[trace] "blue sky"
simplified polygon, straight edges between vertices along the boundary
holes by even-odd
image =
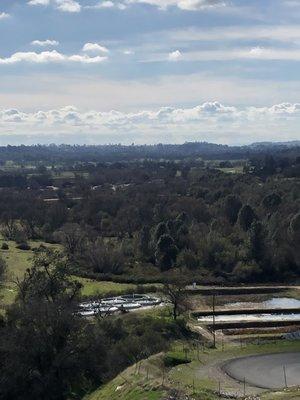
[[[201,140],[220,143],[241,144],[269,140],[275,141],[300,139],[300,84],[299,77],[300,55],[300,0],[0,0],[0,144],[37,143],[165,143]]]

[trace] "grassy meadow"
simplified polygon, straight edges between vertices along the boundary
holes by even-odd
[[[21,250],[17,248],[17,244],[13,241],[6,241],[0,238],[0,254],[7,264],[7,281],[0,291],[0,304],[5,305],[11,304],[13,302],[16,295],[16,286],[14,282],[18,279],[22,279],[26,270],[31,267],[33,256],[33,249],[37,248],[41,245],[43,245],[54,250],[63,250],[59,244],[51,244],[39,241],[30,241],[28,242],[32,250]],[[74,279],[78,280],[83,285],[82,290],[82,296],[87,297],[123,294],[138,290],[137,285],[126,283],[120,283],[108,281],[99,281],[75,276]],[[2,250],[1,247],[4,242],[8,244],[9,248],[8,250]],[[148,284],[138,286],[145,288],[153,286],[154,285]]]

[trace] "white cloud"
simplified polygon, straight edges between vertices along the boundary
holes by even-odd
[[[160,122],[173,123],[184,123],[224,115],[238,116],[240,112],[237,108],[223,105],[218,102],[207,102],[192,108],[182,108],[164,107],[157,110],[147,110],[125,113],[113,110],[106,112],[93,111],[83,112],[78,111],[74,106],[69,106],[56,110],[52,110],[43,112],[39,111],[34,113],[26,113],[13,109],[4,110],[0,111],[0,120],[7,122],[18,119],[24,122],[29,121],[33,123],[38,123],[42,120],[50,124],[54,123],[69,124],[73,125],[74,123],[84,125],[118,125],[122,126],[126,124],[136,123],[140,124]]]
[[[126,49],[121,52],[125,55],[132,55],[136,53],[132,50]]]
[[[50,0],[31,0],[27,2],[29,3],[28,4],[32,6],[43,5],[41,6],[46,6],[50,4]]]
[[[137,139],[139,143],[168,142],[182,142],[186,140],[207,140],[228,143],[243,143],[260,140],[283,140],[297,138],[300,115],[300,103],[283,103],[267,107],[252,107],[240,108],[224,105],[215,101],[205,103],[189,108],[164,107],[157,110],[144,110],[128,113],[113,110],[104,112],[94,110],[83,112],[72,106],[44,111],[40,110],[32,113],[26,113],[13,108],[0,110],[0,141],[3,134],[12,130],[16,133],[30,131],[38,142],[51,133],[75,135],[71,140],[74,144],[78,132],[85,132],[87,141],[92,141],[98,143],[105,142],[104,138],[110,138],[110,142],[130,142]]]
[[[39,40],[35,40],[31,42],[31,45],[36,46],[44,47],[53,46],[58,46],[59,44],[59,42],[55,40],[52,40],[48,39],[46,40],[42,40],[44,41]]]
[[[254,47],[256,48],[252,48],[250,51],[250,55],[253,55],[255,57],[259,57],[263,55],[264,53],[264,49],[260,47]]]
[[[279,103],[281,104],[277,104],[270,107],[263,107],[259,108],[249,107],[249,112],[250,114],[254,113],[258,115],[262,115],[283,116],[287,116],[285,117],[294,116],[300,116],[300,103],[293,103],[295,104],[287,103]]]
[[[127,6],[135,4],[147,4],[158,8],[162,10],[166,10],[170,7],[176,7],[182,10],[189,11],[205,10],[214,9],[226,6],[228,4],[223,0],[124,0],[121,2],[109,0],[104,0],[99,2],[94,5],[88,5],[83,8],[95,9],[112,8],[117,8],[123,10],[127,8]]]
[[[92,8],[98,9],[105,8],[113,8],[115,5],[115,3],[109,0],[105,1],[103,1],[99,3],[96,4],[96,5],[89,7]]]
[[[182,58],[182,54],[179,50],[175,50],[177,51],[170,52],[168,55],[169,60],[172,61],[177,61],[181,59]]]
[[[247,52],[242,50],[237,52],[237,58],[251,58],[263,60],[283,60],[296,61],[300,61],[300,49],[295,49],[273,48],[266,48],[256,47],[251,49]]]
[[[108,48],[97,43],[87,43],[83,46],[82,51],[87,52],[88,52],[96,54],[101,53],[99,54],[105,53],[109,53],[109,52]]]
[[[75,13],[77,13],[81,11],[81,5],[78,1],[74,0],[32,0],[28,1],[28,4],[32,6],[47,6],[52,5],[57,9],[64,12]]]
[[[223,1],[213,0],[215,1],[203,0],[179,0],[177,4],[178,8],[185,10],[194,11],[204,9],[214,8],[219,7],[225,7],[226,5],[227,4]]]
[[[183,42],[190,42],[213,41],[220,42],[242,40],[248,41],[249,40],[264,40],[283,42],[289,42],[293,43],[300,40],[300,25],[253,25],[251,26],[225,26],[212,28],[207,26],[205,29],[197,28],[190,28],[182,30],[173,30],[157,33],[161,36],[167,37],[166,39]]]
[[[287,49],[283,48],[269,48],[255,47],[253,48],[228,48],[220,50],[185,50],[184,55],[184,60],[189,62],[210,61],[220,61],[245,60],[250,60],[252,59],[269,61],[276,60],[300,61],[300,48]],[[156,52],[147,52],[141,60],[143,62],[154,62],[177,61],[183,58],[182,53],[178,50],[170,53]]]
[[[66,61],[72,61],[81,63],[90,64],[101,63],[107,60],[108,58],[103,56],[99,56],[91,57],[87,55],[72,55],[66,57]]]
[[[81,6],[77,1],[73,0],[56,0],[57,5],[57,9],[61,10],[61,11],[73,13],[77,13],[81,11]]]
[[[46,6],[53,5],[56,9],[67,12],[80,12],[82,8],[89,9],[95,9],[116,8],[122,10],[126,9],[129,5],[138,4],[147,4],[158,8],[162,10],[166,10],[170,7],[176,7],[182,10],[189,11],[193,11],[215,9],[225,7],[228,3],[224,0],[125,0],[121,1],[107,0],[103,0],[91,5],[85,5],[76,0],[29,0],[28,4],[33,6],[40,5]]]
[[[86,64],[100,63],[108,59],[105,57],[98,56],[92,57],[87,56],[89,55],[81,55],[77,54],[73,55],[65,55],[54,50],[52,51],[45,51],[40,53],[32,52],[18,52],[13,54],[9,57],[5,58],[0,58],[0,65],[8,65],[23,62],[33,63],[38,64],[55,63],[70,62],[76,62]]]
[[[11,16],[9,14],[4,12],[0,12],[0,20],[3,19],[9,18]]]
[[[81,125],[86,126],[91,125],[98,126],[102,125],[111,126],[125,126],[129,124],[136,124],[141,125],[146,124],[165,123],[178,124],[187,123],[193,121],[198,121],[225,115],[229,115],[236,117],[241,113],[237,108],[223,105],[218,102],[207,102],[192,108],[182,108],[164,107],[157,110],[148,110],[126,113],[113,110],[106,112],[93,111],[83,112],[78,111],[74,106],[68,106],[57,110],[43,111],[38,111],[34,113],[26,113],[13,109],[4,110],[0,111],[0,121],[6,122],[18,121],[36,123],[44,122],[47,124],[56,124]]]
[[[90,9],[104,9],[115,8],[120,10],[124,10],[127,8],[126,4],[109,0],[104,0],[92,5],[83,6],[85,7],[83,8]]]
[[[140,3],[152,5],[164,10],[170,7],[176,7],[180,9],[188,11],[192,11],[210,9],[215,9],[220,7],[224,7],[226,4],[224,0],[125,0],[125,4],[131,4]]]

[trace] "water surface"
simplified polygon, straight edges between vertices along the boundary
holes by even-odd
[[[274,298],[261,302],[235,302],[226,304],[226,307],[231,308],[254,308],[258,307],[272,309],[284,308],[282,309],[295,308],[300,307],[300,300],[294,298],[278,297],[279,298]]]

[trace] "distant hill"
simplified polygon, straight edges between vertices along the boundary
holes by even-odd
[[[283,146],[286,147],[296,147],[300,146],[300,140],[295,140],[295,141],[277,142],[257,142],[253,143],[247,147],[253,148],[277,147]]]
[[[6,146],[0,147],[0,163],[4,163],[7,161],[14,161],[20,163],[46,161],[50,163],[64,162],[127,162],[139,160],[178,160],[188,158],[198,158],[216,160],[227,160],[248,159],[253,156],[274,153],[296,152],[300,151],[300,141],[293,141],[289,142],[266,142],[256,143],[246,146],[233,146],[204,142],[188,142],[181,144],[132,145],[128,146],[119,144],[97,145],[58,145]]]

